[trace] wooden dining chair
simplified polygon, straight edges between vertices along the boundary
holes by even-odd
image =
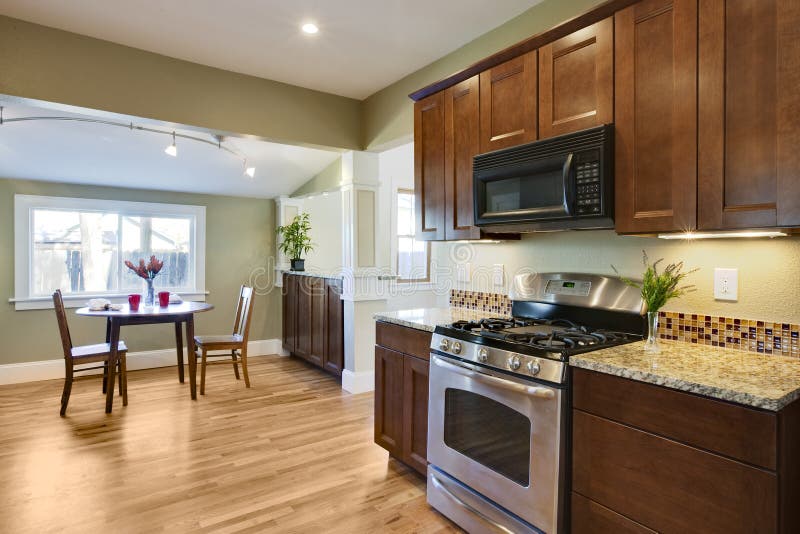
[[[65,361],[65,380],[61,403],[60,415],[65,417],[75,373],[101,369],[105,368],[110,358],[110,345],[106,343],[74,347],[72,343],[61,291],[57,289],[53,294],[53,301],[58,323]],[[119,375],[119,389],[123,399],[123,406],[127,406],[128,401],[127,394],[126,357],[127,347],[121,339],[118,345],[119,358],[117,363]],[[99,366],[75,368],[77,364],[81,366],[92,363],[103,363]]]
[[[206,365],[233,365],[235,377],[238,381],[240,377],[238,366],[241,362],[246,387],[250,389],[250,383],[247,366],[247,347],[251,315],[253,304],[253,288],[245,286],[241,286],[232,335],[221,335],[195,336],[194,341],[196,348],[195,357],[201,359],[201,374],[200,393],[204,395],[206,371]],[[225,351],[225,354],[210,355],[209,351]],[[208,361],[208,358],[220,358],[221,356],[227,360],[216,360]]]

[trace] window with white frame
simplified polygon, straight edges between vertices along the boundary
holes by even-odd
[[[15,301],[17,309],[48,307],[53,290],[60,288],[68,304],[82,305],[87,297],[123,297],[130,293],[142,291],[144,282],[123,264],[127,259],[135,264],[141,259],[147,260],[153,254],[165,264],[153,283],[157,289],[172,291],[196,298],[204,296],[205,208],[200,206],[15,195]]]
[[[399,277],[398,282],[430,281],[430,243],[415,240],[415,234],[414,191],[401,189],[397,193],[397,241],[396,245],[397,255],[397,273]]]

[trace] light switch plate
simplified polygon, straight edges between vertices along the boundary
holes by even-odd
[[[738,269],[722,268],[714,268],[714,295],[716,300],[734,301],[738,301]]]
[[[471,281],[471,263],[461,263],[457,265],[457,281],[460,282],[467,283]]]
[[[493,286],[504,286],[505,281],[504,280],[504,264],[494,264],[492,274]]]

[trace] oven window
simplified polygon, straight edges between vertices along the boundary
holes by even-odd
[[[486,212],[492,213],[523,210],[561,206],[564,200],[562,168],[558,167],[551,170],[523,176],[517,176],[485,182]]]
[[[503,404],[481,395],[459,389],[446,388],[445,395],[444,440],[446,445],[488,468],[523,486],[529,486],[531,448],[531,423],[527,417]]]

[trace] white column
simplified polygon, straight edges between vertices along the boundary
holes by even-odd
[[[374,390],[374,354],[375,332],[373,314],[387,308],[387,282],[382,275],[388,274],[388,235],[379,212],[387,207],[381,206],[378,191],[378,154],[363,152],[347,152],[342,158],[343,266],[343,287],[345,342],[345,367],[342,377],[342,388],[354,394]]]

